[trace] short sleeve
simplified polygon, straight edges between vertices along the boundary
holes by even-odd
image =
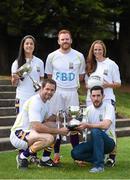
[[[40,77],[44,77],[44,63],[41,59],[40,68]]]
[[[12,65],[11,68],[11,74],[17,73],[16,72],[18,68],[18,62],[19,61],[15,60]]]

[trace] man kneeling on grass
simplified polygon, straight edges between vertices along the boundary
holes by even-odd
[[[35,95],[25,102],[23,109],[18,115],[14,124],[11,130],[10,139],[11,142],[14,147],[22,151],[21,152],[16,158],[17,162],[17,167],[20,168],[27,168],[28,166],[28,157],[33,154],[40,150],[44,149],[46,147],[50,146],[54,143],[54,139],[55,135],[59,134],[63,135],[67,135],[69,129],[65,128],[56,128],[54,124],[53,123],[53,126],[48,125],[51,124],[46,121],[46,119],[48,115],[48,102],[55,92],[56,88],[56,83],[54,80],[48,79],[42,82],[40,91],[39,91],[37,95]],[[39,166],[45,166],[54,167],[56,166],[54,162],[49,158],[50,159],[45,159],[43,156],[39,163]]]
[[[91,132],[91,136],[89,140],[80,144],[75,147],[74,148],[71,153],[73,159],[76,160],[89,162],[93,164],[93,168],[89,171],[92,173],[104,172],[104,155],[109,153],[112,152],[116,144],[115,127],[115,112],[113,106],[110,104],[104,103],[103,100],[104,97],[103,88],[99,86],[96,86],[90,89],[90,93],[92,101],[92,105],[86,108],[86,122],[83,122],[76,128],[81,131],[82,130],[89,129]]]

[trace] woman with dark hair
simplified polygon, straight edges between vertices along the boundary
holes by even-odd
[[[36,49],[36,42],[35,38],[31,35],[26,35],[21,41],[20,45],[17,59],[13,62],[11,69],[11,79],[12,85],[17,86],[16,91],[16,101],[15,99],[16,114],[20,113],[22,110],[24,102],[28,100],[29,98],[35,94],[36,94],[36,91],[34,87],[34,83],[32,82],[34,81],[38,83],[38,85],[43,78],[44,80],[44,65],[43,61],[34,55],[34,53]],[[26,74],[24,77],[19,76],[17,72],[20,67],[24,65],[25,64],[29,64],[30,70],[29,75]],[[36,164],[39,160],[36,155],[37,154],[33,154],[31,158],[30,157],[30,162],[36,162]],[[33,81],[31,80],[33,79]]]
[[[16,91],[16,111],[18,114],[21,110],[24,102],[29,98],[36,93],[33,84],[33,80],[32,82],[31,78],[35,81],[39,83],[42,78],[44,78],[44,64],[42,60],[35,56],[34,57],[34,52],[36,48],[36,41],[34,37],[30,35],[27,35],[22,39],[20,44],[19,51],[17,59],[13,62],[11,69],[11,79],[12,85],[13,85],[17,86]],[[22,78],[17,74],[17,70],[26,63],[28,63],[30,66],[31,70],[29,73],[29,75],[25,75],[23,79],[23,76]]]

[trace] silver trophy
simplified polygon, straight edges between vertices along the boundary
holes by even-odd
[[[16,72],[16,73],[20,78],[24,78],[26,75],[30,73],[32,69],[30,64],[28,63],[26,63],[22,65]]]
[[[22,65],[16,72],[16,74],[21,78],[19,79],[24,80],[25,76],[28,76],[31,80],[33,84],[33,86],[35,90],[36,93],[41,87],[41,86],[37,81],[33,80],[33,79],[30,75],[30,73],[32,70],[30,63],[26,63]]]
[[[28,74],[29,78],[32,80],[34,89],[35,89],[35,93],[36,92],[39,90],[40,90],[41,87],[40,82],[39,84],[36,80],[35,82],[32,77]]]
[[[86,106],[82,105],[84,106],[81,106],[82,114],[82,122],[84,123],[88,123],[88,114],[87,116],[88,112]],[[83,130],[83,137],[84,141],[88,141],[89,137],[90,139],[91,137],[90,133],[91,134],[90,130],[86,128],[87,129]]]
[[[75,129],[80,123],[80,122],[77,117],[79,116],[80,112],[80,107],[78,106],[70,106],[69,109],[69,114],[71,115],[72,119],[69,121],[67,126],[69,130],[74,131],[72,130],[76,130]]]
[[[67,125],[67,113],[65,111],[61,110],[60,110],[57,112],[57,116],[56,120],[57,126],[58,128],[62,127],[66,127]],[[62,136],[62,140],[64,141],[68,141],[67,140],[66,136]],[[58,134],[57,133],[56,139],[60,139],[60,135]]]
[[[75,131],[77,129],[75,129],[80,123],[80,121],[76,118],[79,117],[80,110],[79,106],[70,106],[67,111],[61,110],[60,109],[58,113],[57,114],[57,118],[58,116],[57,120],[58,128],[61,126],[62,127],[66,127],[71,131]],[[67,141],[67,137],[65,136],[63,136],[62,139],[63,141]],[[70,134],[70,132],[66,135],[69,136]],[[59,135],[57,135],[57,140],[59,137]]]

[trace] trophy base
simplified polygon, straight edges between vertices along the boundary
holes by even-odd
[[[75,128],[79,126],[77,125],[67,125],[67,128],[71,131],[75,131],[76,129]]]
[[[35,86],[34,84],[33,88],[34,86],[35,92],[36,92],[40,90],[41,88],[41,86]]]

